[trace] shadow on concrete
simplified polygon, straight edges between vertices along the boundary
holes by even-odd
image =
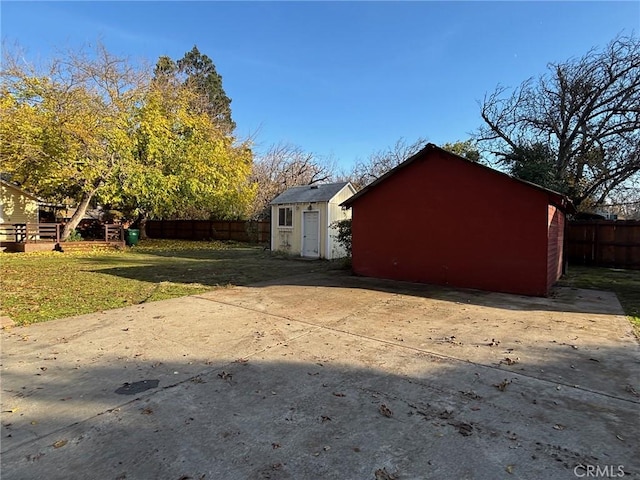
[[[100,265],[92,271],[99,274],[106,274],[150,283],[167,282],[189,284],[196,283],[213,287],[224,285],[248,285],[256,282],[339,268],[339,266],[326,261],[303,261],[250,249],[235,249],[226,251],[203,251],[200,258],[197,251],[179,252],[163,255],[156,252],[150,256],[126,259],[127,266],[121,266],[123,262],[120,257],[108,257],[90,258],[91,263]]]
[[[621,466],[629,479],[640,475],[639,441],[636,432],[640,399],[628,381],[637,365],[637,352],[602,350],[599,364],[580,364],[560,347],[538,353],[537,362],[487,365],[388,344],[367,345],[367,341],[341,343],[341,354],[329,334],[325,349],[306,345],[303,337],[242,359],[218,358],[215,352],[197,352],[191,361],[164,363],[160,361],[111,358],[97,366],[57,367],[55,361],[42,361],[29,373],[3,372],[3,410],[16,401],[22,409],[2,416],[2,478],[65,478],[267,479],[508,478],[576,478],[574,472],[582,465]],[[572,378],[552,382],[537,375],[541,371],[572,372],[566,364],[572,361],[596,380],[612,373],[597,371],[610,357],[630,360],[610,388],[571,387]],[[117,393],[124,385],[158,381],[157,387],[142,391],[133,398]]]
[[[215,252],[216,258],[197,263],[189,261],[177,264],[174,259],[167,265],[141,260],[141,265],[125,267],[101,268],[95,272],[148,282],[197,283],[213,287],[228,285],[260,287],[279,285],[302,286],[365,290],[370,290],[401,295],[435,299],[452,302],[527,312],[532,310],[547,311],[563,311],[625,315],[616,299],[617,311],[612,312],[612,299],[615,293],[564,287],[556,287],[548,298],[499,293],[468,289],[458,289],[440,286],[354,276],[338,262],[316,261],[299,261],[267,254],[256,257],[254,251],[244,257],[241,250]],[[212,252],[204,252],[210,257]]]

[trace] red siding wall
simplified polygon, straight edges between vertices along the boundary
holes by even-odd
[[[367,276],[534,295],[545,295],[547,291],[547,212],[548,198],[545,193],[466,161],[436,151],[424,158],[415,160],[405,168],[400,169],[353,203],[353,269],[356,274]]]
[[[564,234],[564,223],[565,221],[563,212],[550,204],[548,207],[548,236],[547,259],[547,286],[552,286],[562,275],[563,254]]]

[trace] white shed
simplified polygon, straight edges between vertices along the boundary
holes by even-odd
[[[348,199],[357,192],[350,182],[339,182],[341,183],[318,184],[294,187],[289,189],[278,196],[271,202],[271,249],[305,257],[332,259],[344,257],[346,253],[341,245],[336,240],[337,230],[331,226],[336,221],[351,218],[351,212],[340,207],[340,203]]]

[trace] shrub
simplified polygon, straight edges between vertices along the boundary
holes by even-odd
[[[82,236],[78,231],[74,229],[69,236],[65,241],[70,242],[74,242],[83,241],[83,237]]]
[[[337,229],[338,233],[335,237],[338,243],[345,249],[348,258],[350,258],[352,254],[352,223],[351,219],[346,219],[342,220],[339,220],[332,223],[331,227]]]

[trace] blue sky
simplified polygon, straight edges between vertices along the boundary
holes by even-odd
[[[214,60],[227,94],[232,98],[232,113],[239,136],[255,134],[258,152],[276,141],[290,142],[321,156],[333,156],[344,169],[373,152],[394,144],[401,136],[411,141],[421,136],[436,144],[466,139],[481,124],[478,102],[498,84],[514,86],[545,71],[547,63],[582,55],[592,47],[604,45],[618,33],[640,33],[640,2],[232,2],[1,2],[2,40],[21,45],[32,59],[45,59],[58,49],[102,41],[111,52],[153,64],[161,54],[177,59],[195,45]]]

